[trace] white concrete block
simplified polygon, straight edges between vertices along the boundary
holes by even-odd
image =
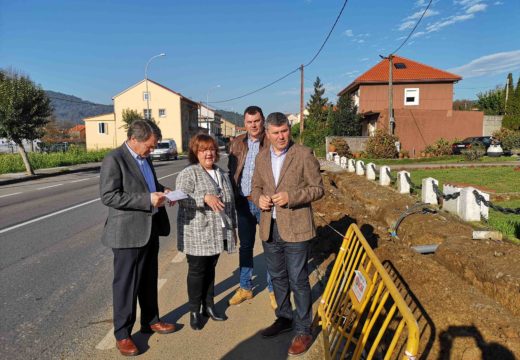
[[[336,154],[335,156],[334,154],[334,160],[335,164],[340,165],[340,156]]]
[[[352,173],[356,171],[355,167],[355,163],[356,163],[354,159],[348,159],[347,166],[347,170]]]
[[[438,204],[438,201],[437,196],[433,188],[433,184],[435,184],[438,188],[438,180],[437,180],[433,178],[430,177],[422,179],[421,198],[422,202],[426,203],[427,204]]]
[[[403,194],[405,193],[409,194],[411,189],[409,184],[406,178],[406,175],[410,176],[410,173],[406,171],[402,170],[404,171],[399,171],[397,174],[397,186],[398,192]]]
[[[374,163],[368,163],[366,166],[366,176],[368,180],[375,180],[376,178],[376,168]]]
[[[487,220],[489,219],[489,207],[485,206],[483,202],[482,204],[481,202],[480,207],[481,216]],[[486,201],[489,201],[490,199],[490,194],[485,193],[481,191],[477,190],[479,193],[479,194],[483,196]]]
[[[356,174],[362,176],[365,174],[364,162],[362,160],[358,160],[357,162],[356,160]]]
[[[459,213],[460,195],[458,198],[449,200],[443,200],[443,202],[442,209],[449,212],[454,214],[458,214]],[[448,184],[444,184],[443,189],[443,193],[446,195],[450,195],[461,191],[463,189],[462,188],[454,186]]]
[[[347,166],[347,159],[348,161],[347,157],[344,156],[340,158],[340,165],[342,168],[346,168]]]
[[[481,221],[481,213],[483,217],[488,216],[488,209],[483,204],[478,204],[475,197],[473,193],[474,188],[472,187],[462,188],[461,192],[459,208],[459,216],[465,221]],[[478,191],[487,201],[489,198],[489,194]],[[487,211],[481,208],[481,207],[485,207]]]
[[[382,166],[380,167],[379,176],[379,184],[382,186],[389,186],[391,183],[391,179],[389,175],[388,175],[390,172],[391,171],[389,166]]]

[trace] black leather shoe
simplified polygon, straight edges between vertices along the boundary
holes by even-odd
[[[193,330],[201,330],[202,328],[202,323],[201,314],[198,312],[190,312],[190,325]]]
[[[202,314],[205,316],[210,318],[215,321],[223,321],[227,320],[227,317],[225,315],[221,315],[217,313],[214,306],[207,306],[203,308]]]

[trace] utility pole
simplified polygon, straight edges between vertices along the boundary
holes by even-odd
[[[303,144],[304,121],[304,66],[303,63],[300,67],[301,75],[301,81],[300,102],[300,138],[299,140],[300,144]]]
[[[391,53],[388,57],[389,63],[389,87],[388,85],[389,90],[388,94],[389,100],[389,108],[388,112],[389,122],[389,127],[388,132],[391,136],[392,135],[394,134],[394,130],[395,124],[393,113],[393,80],[393,56]]]

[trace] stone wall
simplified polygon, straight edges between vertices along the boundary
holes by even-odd
[[[502,125],[503,115],[496,116],[490,115],[484,115],[483,124],[483,136],[490,136],[496,131],[500,129]]]

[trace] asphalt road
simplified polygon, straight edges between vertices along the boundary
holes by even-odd
[[[100,239],[102,228],[108,212],[99,199],[99,173],[92,171],[45,178],[0,187],[0,315],[0,355],[2,359],[44,359],[85,357],[107,333],[107,323],[111,325],[111,307],[112,251],[101,244]],[[173,187],[177,173],[187,165],[186,160],[155,163],[156,172],[162,184]],[[176,253],[175,230],[172,235],[161,239],[160,264],[168,263]],[[175,229],[176,206],[168,209],[171,225]]]

